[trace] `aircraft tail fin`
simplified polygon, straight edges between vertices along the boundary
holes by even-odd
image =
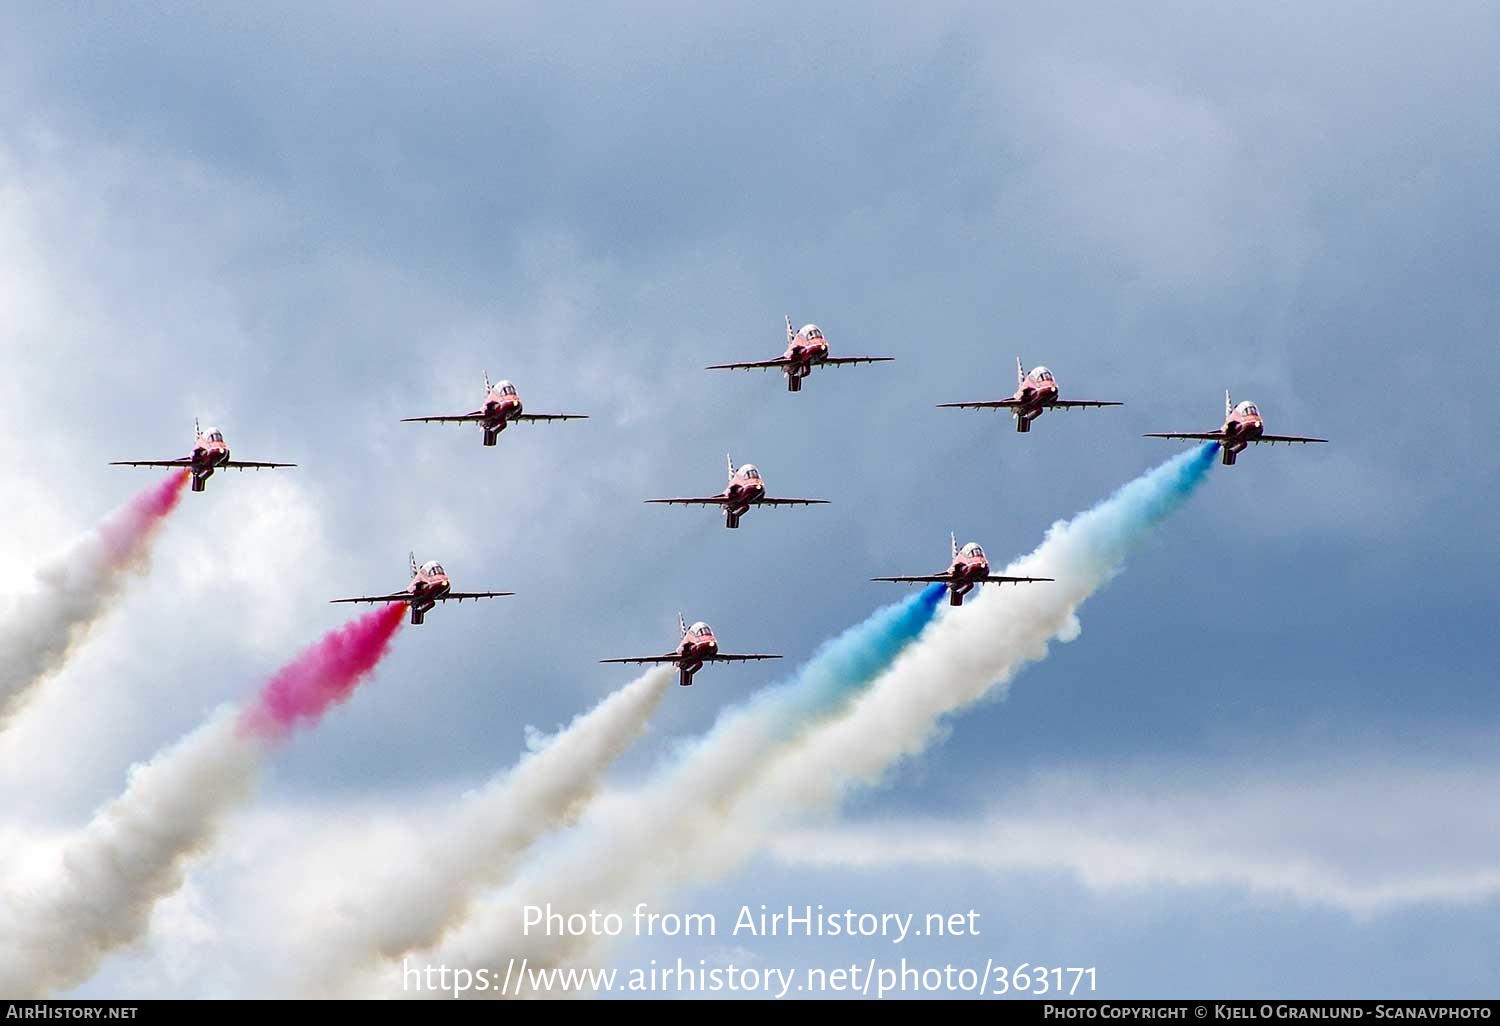
[[[785,319],[788,343],[791,343],[795,337],[795,333],[789,313],[785,315]]]
[[[1025,381],[1025,372],[1022,363],[1021,358],[1017,355],[1016,360],[1017,380],[1018,386],[1024,385]]]
[[[409,555],[410,573],[414,579],[419,573],[417,561],[415,559],[414,551],[410,551]]]
[[[681,635],[686,638],[688,632],[684,615],[679,611],[679,624]]]
[[[483,375],[485,390],[487,394],[492,390],[492,386],[486,370]]]
[[[958,548],[956,540],[956,533],[950,533],[952,557],[956,559],[958,554]]]
[[[201,430],[199,420],[199,418],[195,416],[194,421],[194,428],[195,438],[201,436]]]
[[[1225,394],[1225,415],[1227,419],[1232,413],[1233,409],[1230,390],[1226,389]]]
[[[730,454],[726,453],[726,463],[729,477],[733,477],[736,471],[735,465],[734,465]]]

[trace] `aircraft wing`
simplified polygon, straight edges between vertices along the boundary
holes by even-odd
[[[563,414],[535,414],[523,413],[507,418],[513,422],[524,422],[559,421],[589,419],[587,415]]]
[[[1290,443],[1323,443],[1329,440],[1319,438],[1295,436],[1263,435],[1249,441],[1271,443],[1283,442]]]
[[[475,411],[469,414],[433,416],[409,418],[403,418],[401,422],[471,422],[482,421],[484,417],[483,411]]]
[[[891,362],[895,358],[885,357],[857,356],[859,357],[828,357],[821,362],[820,366],[833,366],[852,365],[864,363]]]
[[[412,597],[411,592],[401,591],[384,595],[352,597],[330,600],[331,604],[344,603],[381,603],[408,602]]]
[[[658,504],[705,505],[723,505],[729,500],[723,495],[715,496],[654,499],[644,500],[644,502]]]
[[[951,583],[952,577],[948,574],[881,577],[873,578],[872,581],[903,583]]]
[[[830,500],[799,498],[779,498],[763,497],[752,504],[767,506],[788,506],[822,504],[828,504]]]
[[[451,600],[460,602],[470,598],[475,600],[487,598],[514,596],[513,592],[455,592],[451,591],[437,599],[437,601],[447,601]]]
[[[1210,432],[1188,433],[1149,433],[1142,436],[1146,437],[1192,440],[1222,441],[1225,437],[1222,431],[1215,430]]]
[[[783,357],[769,360],[731,363],[710,366],[705,369],[766,369],[782,367],[791,363]]]
[[[287,468],[293,468],[298,465],[289,463],[265,462],[232,460],[220,465],[220,468],[230,468],[239,470],[248,469]]]
[[[1060,409],[1120,406],[1123,402],[1111,401],[1100,401],[1066,400],[1059,399],[1050,404],[1051,409]]]
[[[113,461],[108,465],[120,465],[136,467],[186,467],[191,465],[191,460],[187,456],[172,460],[146,461]]]
[[[1012,398],[990,401],[965,402],[937,404],[937,408],[963,408],[986,409],[1009,408],[1020,406],[1020,402]]]
[[[752,661],[784,658],[780,655],[766,654],[729,654],[720,653],[701,657],[705,662],[722,661]]]
[[[621,664],[628,663],[644,664],[667,663],[678,663],[681,659],[680,655],[675,653],[654,656],[608,658],[599,660],[600,663],[617,663]]]
[[[1006,576],[1004,575],[988,575],[981,580],[987,583],[1017,583],[1050,582],[1056,580],[1051,578]]]

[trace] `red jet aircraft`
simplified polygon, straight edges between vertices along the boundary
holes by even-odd
[[[815,366],[838,366],[891,361],[895,358],[862,356],[858,357],[830,357],[828,345],[821,330],[813,323],[794,331],[790,317],[786,315],[787,349],[781,357],[769,360],[712,365],[706,369],[766,369],[780,368],[786,376],[788,391],[800,392],[803,379],[809,376]]]
[[[985,583],[1024,583],[1047,582],[1055,579],[1048,578],[1003,576],[989,574],[990,564],[982,548],[978,543],[970,542],[960,549],[957,544],[955,535],[951,535],[952,551],[952,562],[947,570],[939,574],[911,576],[878,577],[871,580],[902,583],[945,583],[948,587],[950,606],[961,606],[966,595],[977,585]]]
[[[1002,400],[937,404],[942,408],[1011,409],[1018,432],[1029,432],[1033,421],[1048,409],[1061,409],[1119,406],[1122,402],[1100,401],[1064,400],[1059,398],[1058,386],[1051,371],[1044,366],[1035,367],[1029,372],[1024,371],[1019,356],[1017,362],[1018,387],[1011,397]]]
[[[1251,443],[1325,443],[1326,439],[1310,437],[1270,435],[1263,432],[1263,422],[1256,405],[1248,401],[1233,405],[1229,392],[1225,392],[1225,423],[1216,431],[1193,433],[1149,433],[1147,437],[1215,441],[1220,444],[1223,465],[1233,465],[1241,452]]]
[[[602,659],[600,663],[636,663],[640,664],[673,663],[679,668],[679,685],[691,686],[694,675],[708,662],[735,662],[780,659],[782,655],[768,654],[727,654],[718,652],[718,643],[710,626],[700,620],[689,627],[680,613],[679,624],[683,636],[675,652],[655,656],[633,657]]]
[[[191,491],[200,492],[205,491],[207,479],[218,469],[254,469],[291,468],[297,465],[288,463],[259,462],[231,460],[230,451],[222,433],[215,427],[200,429],[195,418],[195,445],[189,456],[170,460],[115,461],[110,464],[137,467],[161,467],[191,470]]]
[[[499,435],[509,423],[518,422],[557,421],[588,419],[587,415],[565,414],[529,414],[523,412],[523,405],[515,387],[509,380],[503,380],[491,385],[486,372],[484,376],[486,399],[483,408],[467,414],[405,418],[401,422],[479,423],[483,428],[483,445],[494,446]]]
[[[714,496],[656,499],[645,500],[648,504],[719,505],[724,513],[726,528],[738,529],[740,517],[752,506],[781,506],[827,504],[829,500],[798,498],[771,498],[765,496],[765,487],[758,470],[754,465],[748,464],[736,469],[730,457],[726,455],[729,477],[728,484],[723,492]]]
[[[411,580],[406,590],[388,594],[335,599],[331,603],[407,603],[410,608],[410,622],[414,625],[423,624],[426,613],[439,602],[512,596],[513,592],[452,592],[449,577],[438,562],[430,561],[419,566],[412,552],[410,559]]]

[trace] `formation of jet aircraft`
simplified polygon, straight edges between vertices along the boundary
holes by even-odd
[[[1063,399],[1053,372],[1041,365],[1027,371],[1017,357],[1017,386],[1011,395],[1001,399],[937,404],[942,408],[1009,410],[1018,432],[1029,433],[1033,422],[1046,411],[1121,406],[1122,401]],[[832,356],[822,330],[812,323],[794,330],[790,316],[786,318],[787,349],[775,359],[714,365],[707,369],[779,369],[786,378],[788,390],[796,393],[815,368],[892,361],[886,356]],[[646,499],[653,504],[718,506],[728,529],[736,529],[751,507],[827,505],[829,499],[770,497],[760,471],[752,463],[738,466],[726,455],[728,479],[723,491],[711,495]],[[484,373],[484,405],[468,413],[405,418],[402,422],[479,424],[484,446],[493,446],[509,424],[588,419],[581,413],[526,413],[515,385],[507,379],[492,383]],[[448,574],[436,560],[418,564],[413,553],[410,558],[410,580],[403,591],[332,599],[334,603],[406,604],[412,624],[420,624],[437,603],[513,596],[507,591],[454,592]],[[960,547],[951,534],[951,562],[939,573],[871,578],[880,582],[944,584],[952,606],[961,606],[966,595],[982,584],[1047,584],[1052,578],[994,574],[983,548],[975,541]],[[1248,445],[1260,443],[1323,443],[1325,438],[1267,434],[1257,405],[1244,400],[1235,406],[1226,390],[1224,423],[1212,431],[1152,433],[1145,437],[1217,442],[1225,465],[1232,465]],[[675,664],[681,686],[692,685],[694,675],[708,663],[757,661],[783,658],[772,653],[720,653],[714,631],[702,620],[689,626],[679,613],[680,640],[676,649],[665,654],[604,659],[602,663]],[[113,465],[183,469],[191,472],[191,490],[200,493],[216,470],[292,468],[297,464],[234,460],[219,428],[200,429],[195,421],[195,442],[190,454],[175,459],[114,461]]]

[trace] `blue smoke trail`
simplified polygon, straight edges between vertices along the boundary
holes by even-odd
[[[1215,463],[1219,449],[1218,442],[1207,442],[1170,460],[1122,487],[1102,502],[1049,532],[1049,538],[1060,526],[1083,538],[1087,543],[1078,547],[1092,559],[1115,562],[1123,558],[1138,540],[1177,510],[1195,491]]]
[[[693,745],[710,745],[723,730],[736,728],[749,719],[760,719],[767,741],[780,740],[839,710],[843,704],[884,671],[931,623],[946,593],[946,585],[933,584],[905,600],[882,607],[861,622],[821,644],[808,661],[786,681],[762,689],[748,699],[722,711],[714,727]]]

